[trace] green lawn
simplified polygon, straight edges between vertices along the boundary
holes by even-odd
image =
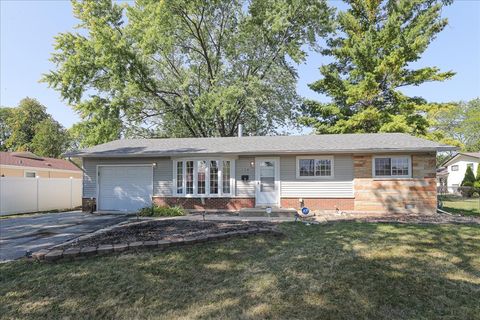
[[[480,199],[478,198],[465,199],[463,198],[446,197],[445,199],[442,199],[443,203],[443,210],[452,213],[465,215],[476,216],[480,216]]]
[[[341,222],[322,225],[285,224],[281,226],[287,235],[284,239],[262,236],[183,248],[176,251],[129,254],[54,264],[17,262],[0,265],[0,314],[5,318],[57,319],[100,318],[119,319],[148,318],[171,319],[264,319],[480,319],[480,225],[418,225]]]

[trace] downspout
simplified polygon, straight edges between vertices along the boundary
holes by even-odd
[[[71,160],[71,157],[67,157],[67,160],[71,163],[73,164],[78,168],[84,173],[86,173],[86,172],[82,166],[81,168],[78,164]],[[83,160],[82,158],[82,162],[83,164]]]

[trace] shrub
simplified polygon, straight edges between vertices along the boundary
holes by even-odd
[[[475,181],[475,176],[471,167],[467,167],[464,178],[461,184],[463,186],[473,186],[473,185]]]
[[[186,213],[184,209],[178,206],[169,207],[167,206],[161,206],[153,205],[150,207],[145,207],[141,209],[140,209],[138,214],[139,216],[154,217],[167,217],[180,216],[184,216]]]
[[[459,191],[462,196],[462,197],[471,198],[473,195],[475,191],[475,190],[473,186],[463,185],[458,188]]]

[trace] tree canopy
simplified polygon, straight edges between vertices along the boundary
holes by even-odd
[[[320,71],[322,78],[310,85],[311,89],[330,98],[332,103],[321,103],[309,100],[305,102],[303,107],[304,115],[301,119],[302,124],[314,127],[317,133],[388,132],[404,132],[419,135],[427,134],[429,122],[426,118],[428,107],[427,101],[420,97],[410,97],[401,92],[401,88],[407,86],[416,86],[429,81],[442,81],[453,77],[453,72],[442,72],[436,67],[415,68],[412,63],[418,60],[438,33],[446,26],[447,20],[441,17],[442,6],[451,1],[421,0],[348,0],[349,9],[338,14],[338,31],[328,39],[326,47],[322,53],[333,58],[331,63],[321,66]]]
[[[438,106],[433,106],[428,112],[428,118],[430,122],[430,131],[441,141],[448,144],[457,145],[461,147],[463,151],[472,151],[470,152],[480,151],[480,97],[470,101],[457,103],[441,104]]]
[[[66,130],[46,112],[46,108],[36,100],[31,98],[25,98],[19,102],[18,108],[0,108],[0,133],[4,139],[0,145],[3,151],[30,151],[40,156],[51,157],[59,157],[69,146],[70,139]]]
[[[104,0],[73,1],[74,15],[81,21],[76,32],[61,33],[56,38],[55,52],[51,59],[57,67],[44,76],[43,80],[60,92],[61,96],[78,111],[84,122],[77,128],[89,145],[121,135],[162,136],[231,136],[236,134],[238,125],[242,123],[246,134],[272,134],[280,127],[290,125],[297,114],[301,99],[296,92],[297,74],[293,64],[305,61],[307,46],[317,46],[317,38],[332,30],[331,16],[333,11],[323,0],[216,0],[212,1],[194,0],[138,0],[131,6]]]
[[[7,122],[9,118],[10,118],[12,113],[12,109],[10,108],[4,107],[0,107],[0,151],[7,151],[6,140],[10,137],[11,133],[11,129],[8,123]]]

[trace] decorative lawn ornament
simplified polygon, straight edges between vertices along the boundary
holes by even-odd
[[[303,207],[301,210],[302,214],[304,215],[308,215],[309,213],[309,209],[307,207]]]
[[[300,208],[301,214],[297,213],[295,215],[295,223],[298,219],[302,220],[302,218],[306,218],[308,215],[310,211],[309,208],[305,207]],[[303,222],[307,225],[311,225],[308,222],[304,221],[301,222]]]

